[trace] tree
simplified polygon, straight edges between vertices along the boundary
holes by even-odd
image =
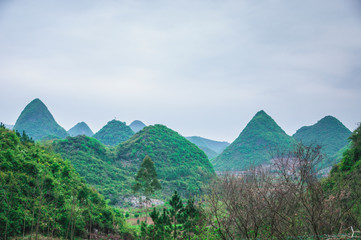
[[[158,180],[156,171],[154,165],[154,163],[148,155],[143,159],[140,169],[139,169],[135,178],[136,183],[132,186],[132,188],[134,192],[138,192],[145,196],[146,212],[148,213],[148,203],[150,199],[149,197],[156,191],[161,189],[161,186]],[[146,218],[147,216],[148,214],[146,214]],[[142,195],[140,198],[141,199]]]

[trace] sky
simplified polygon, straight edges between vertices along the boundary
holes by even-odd
[[[185,136],[200,136],[216,140],[232,142],[259,110],[264,110],[291,136],[301,127],[314,124],[326,115],[333,115],[353,131],[361,120],[361,1],[355,0],[201,0],[167,0],[103,0],[52,1],[46,0],[0,0],[0,122],[13,125],[24,108],[32,99],[39,98],[45,103],[57,122],[67,130],[80,121],[85,121],[95,133],[109,121],[115,118],[128,124],[137,119],[148,125],[161,123]]]

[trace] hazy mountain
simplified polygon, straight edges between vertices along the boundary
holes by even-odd
[[[20,132],[20,133],[24,131],[31,137],[35,140],[41,140],[44,138],[48,139],[55,138],[64,138],[68,135],[66,131],[56,122],[54,118],[45,105],[40,99],[35,99],[29,103],[24,109],[21,113],[15,124],[14,129]]]
[[[291,150],[292,145],[295,144],[295,140],[284,132],[270,116],[263,111],[259,111],[252,119],[234,142],[230,145],[218,156],[212,162],[216,171],[233,170],[245,170],[251,166],[255,166],[269,161],[272,157],[272,152],[277,151],[275,150],[284,151]]]
[[[162,125],[147,126],[127,141],[120,144],[117,148],[117,155],[115,163],[118,167],[129,171],[135,173],[137,172],[140,165],[146,155],[149,155],[155,164],[157,173],[163,188],[163,193],[170,195],[176,190],[184,195],[188,195],[199,193],[202,185],[208,181],[210,177],[214,175],[214,171],[212,166],[204,152],[199,149],[198,147],[176,132]]]
[[[328,156],[331,156],[335,154],[342,148],[348,144],[348,139],[351,135],[351,131],[342,124],[339,120],[334,117],[330,116],[326,116],[320,120],[315,124],[311,126],[305,126],[299,129],[293,136],[296,140],[306,145],[312,144],[316,144],[322,146],[322,152]]]
[[[101,142],[106,145],[113,146],[118,144],[129,139],[134,133],[129,126],[126,125],[125,122],[117,121],[118,120],[113,120],[108,122],[105,126],[96,133],[93,137],[97,139]]]
[[[84,122],[79,122],[81,123],[77,123],[75,126],[68,130],[68,134],[73,137],[75,136],[82,135],[88,136],[90,137],[94,135],[94,134],[87,124]]]
[[[136,133],[143,129],[143,128],[147,126],[142,122],[138,120],[133,121],[129,126],[135,133]]]
[[[212,159],[221,153],[222,153],[225,148],[231,144],[227,142],[224,142],[216,141],[196,136],[192,136],[190,137],[186,137],[189,141],[195,144],[206,153],[209,159]]]

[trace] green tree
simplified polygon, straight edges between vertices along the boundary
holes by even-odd
[[[144,157],[144,159],[138,172],[135,178],[136,183],[132,186],[132,188],[134,192],[138,192],[143,195],[143,196],[140,196],[140,203],[142,198],[144,195],[145,197],[146,211],[146,218],[147,220],[148,210],[148,204],[150,200],[150,196],[156,191],[161,189],[161,186],[158,180],[156,171],[154,165],[154,163],[148,155]]]

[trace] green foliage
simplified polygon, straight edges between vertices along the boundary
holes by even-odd
[[[329,177],[323,181],[323,186],[330,196],[344,196],[341,204],[345,210],[343,220],[348,224],[357,228],[361,228],[361,181],[360,183],[361,175],[361,123],[356,130],[352,134],[349,138],[351,142],[349,149],[344,152],[341,162],[333,167]]]
[[[129,139],[130,137],[134,135],[134,133],[129,126],[128,126],[123,122],[115,120],[113,120],[108,122],[105,126],[96,133],[93,137],[97,139],[105,145],[114,146]]]
[[[162,125],[154,125],[145,128],[136,134],[130,139],[117,147],[116,158],[114,164],[119,167],[130,172],[136,173],[146,155],[149,155],[154,162],[160,182],[162,186],[162,193],[169,196],[175,189],[183,195],[188,196],[201,193],[201,189],[202,185],[208,182],[210,178],[214,176],[214,170],[207,157],[197,146],[193,144],[176,132]]]
[[[259,111],[253,118],[235,141],[222,152],[219,156],[212,160],[212,162],[216,171],[235,170],[245,170],[252,166],[256,166],[266,162],[272,158],[271,151],[275,150],[279,150],[283,152],[289,151],[295,143],[294,139],[286,134],[277,124],[272,118],[263,111]]]
[[[69,137],[66,139],[53,142],[52,146],[56,152],[61,154],[64,159],[69,159],[76,170],[86,181],[89,184],[93,186],[103,195],[108,199],[110,199],[110,204],[115,205],[122,204],[124,195],[130,195],[131,193],[130,187],[134,181],[132,175],[128,172],[121,169],[113,165],[113,157],[112,152],[96,139],[82,135],[83,136]]]
[[[123,216],[115,209],[108,206],[104,198],[95,190],[87,186],[69,162],[64,160],[45,147],[34,143],[24,135],[20,137],[12,131],[0,127],[0,238],[6,239],[12,236],[22,236],[30,233],[50,236],[59,236],[67,238],[73,238],[77,236],[84,238],[95,229],[100,233],[113,233],[122,234],[128,231],[124,226]]]
[[[136,192],[141,192],[148,199],[150,195],[151,195],[156,191],[161,189],[161,186],[157,178],[157,174],[155,169],[154,164],[150,157],[147,155],[144,159],[138,172],[135,178],[136,183],[132,186],[132,189]]]
[[[94,134],[87,124],[84,122],[79,122],[81,123],[77,123],[75,126],[68,130],[68,134],[73,137],[76,136],[80,135],[84,135],[90,137],[94,135]]]
[[[299,129],[293,136],[297,141],[305,145],[315,144],[322,146],[322,152],[326,158],[323,167],[327,167],[331,166],[336,163],[337,160],[340,160],[338,151],[343,148],[346,148],[348,144],[348,139],[351,135],[351,131],[344,126],[339,120],[331,116],[326,116],[319,121],[315,124],[311,126],[306,126]]]
[[[129,126],[133,131],[135,133],[139,132],[141,130],[145,127],[147,126],[142,122],[138,120],[136,120],[132,122]]]
[[[194,236],[200,236],[205,229],[204,218],[201,207],[196,205],[193,199],[191,198],[188,200],[186,205],[184,205],[179,196],[177,192],[175,192],[169,202],[170,208],[163,208],[161,212],[154,208],[150,215],[155,225],[147,225],[143,221],[141,228],[141,234],[144,239],[190,239],[197,238]]]
[[[50,135],[54,136],[58,138],[64,138],[68,135],[66,131],[57,123],[52,115],[42,101],[38,99],[35,99],[27,105],[22,112],[17,120],[15,124],[14,129],[20,132],[24,131],[31,137],[35,140],[41,140],[46,137]]]

